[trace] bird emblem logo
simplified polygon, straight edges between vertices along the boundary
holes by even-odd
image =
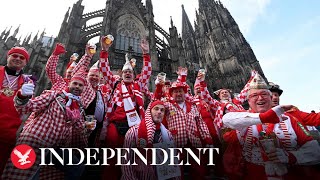
[[[36,157],[35,152],[33,148],[27,145],[23,144],[16,146],[13,150],[11,154],[11,160],[15,167],[19,168],[20,169],[27,169],[31,167],[34,163],[36,159]]]

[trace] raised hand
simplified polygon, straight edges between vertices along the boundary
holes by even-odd
[[[179,75],[187,75],[188,68],[187,70],[187,68],[179,67],[178,68],[178,69],[176,73]]]
[[[59,43],[57,43],[55,48],[53,52],[54,53],[52,54],[57,56],[66,52],[65,47],[63,44]]]
[[[106,36],[102,36],[100,40],[101,45],[101,49],[104,51],[108,51],[108,50],[112,44],[113,42],[113,38],[112,41],[107,41],[105,40],[110,39]],[[108,36],[110,36],[109,34]]]
[[[29,82],[24,84],[23,84],[21,88],[21,95],[26,97],[28,96],[32,96],[34,93],[35,85],[33,83]]]
[[[140,46],[142,50],[143,54],[148,54],[149,52],[149,44],[147,40],[146,39],[142,39],[140,45]]]
[[[88,55],[93,56],[95,53],[95,51],[90,50],[93,48],[91,46],[93,45],[87,44],[85,48],[85,53]]]
[[[204,81],[205,77],[206,71],[205,69],[199,69],[197,76],[197,80],[202,81]]]

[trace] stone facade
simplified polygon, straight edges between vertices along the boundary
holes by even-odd
[[[208,85],[212,91],[222,87],[226,87],[232,89],[237,92],[241,90],[244,85],[249,78],[251,69],[256,69],[264,76],[261,68],[250,46],[245,39],[239,29],[237,24],[228,11],[219,1],[209,0],[199,0],[199,8],[196,15],[195,29],[192,26],[182,5],[182,18],[183,24],[181,37],[178,33],[177,29],[172,21],[168,33],[154,21],[152,0],[147,0],[145,5],[139,0],[107,0],[105,8],[97,11],[87,13],[83,13],[85,7],[81,4],[83,0],[78,0],[71,9],[69,8],[62,23],[58,36],[54,38],[44,36],[44,32],[38,37],[38,33],[30,42],[31,34],[22,41],[15,37],[19,30],[19,26],[15,31],[13,35],[9,36],[11,29],[3,31],[0,37],[0,62],[2,65],[6,63],[6,54],[9,49],[15,45],[21,45],[28,49],[31,56],[30,61],[24,71],[28,74],[32,74],[38,78],[37,94],[50,87],[50,83],[46,77],[44,69],[45,64],[56,43],[59,42],[66,45],[67,53],[61,56],[57,72],[62,75],[72,53],[76,52],[82,56],[86,44],[90,39],[104,35],[111,34],[116,38],[109,51],[109,59],[112,70],[121,69],[125,61],[125,53],[130,53],[131,56],[137,59],[136,73],[139,73],[142,63],[142,53],[139,46],[140,39],[146,36],[150,45],[150,52],[153,70],[153,77],[160,72],[166,72],[169,79],[174,79],[178,76],[174,73],[179,66],[189,67],[189,83],[192,84],[195,78],[196,72],[199,68],[203,68],[207,69],[207,73]],[[87,25],[88,21],[98,18],[103,20],[92,25]],[[98,60],[99,51],[94,56],[92,64]],[[153,88],[154,77],[150,81],[150,87]],[[97,49],[99,50],[99,44],[97,44]],[[162,37],[157,36],[161,33]]]

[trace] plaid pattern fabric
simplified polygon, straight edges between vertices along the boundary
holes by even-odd
[[[144,180],[156,180],[157,178],[156,173],[155,166],[149,166],[144,164],[140,159],[141,158],[135,158],[136,162],[139,165],[133,166],[121,166],[122,175],[121,179],[126,180],[137,180],[135,179]],[[139,125],[135,125],[130,128],[126,134],[124,142],[124,148],[137,148],[138,134]],[[134,160],[133,153],[129,153],[128,159],[131,163]],[[123,163],[128,163],[123,160],[122,164]],[[144,153],[143,149],[141,153]]]
[[[221,103],[215,99],[213,98],[212,97],[209,92],[207,86],[205,82],[202,82],[200,83],[202,88],[201,89],[201,93],[202,99],[206,101],[208,104],[211,110],[212,109],[213,111],[217,111],[217,110]]]
[[[3,179],[26,179],[31,177],[36,171],[39,165],[40,161],[40,152],[38,148],[51,147],[69,147],[73,145],[84,147],[86,146],[89,133],[84,129],[85,122],[82,115],[80,120],[66,122],[64,109],[59,105],[58,101],[65,104],[66,103],[65,99],[61,98],[56,98],[58,93],[54,91],[46,90],[41,95],[30,100],[26,105],[20,106],[15,103],[15,107],[20,114],[24,114],[30,112],[38,112],[34,119],[30,119],[28,123],[24,127],[17,141],[17,144],[27,144],[32,147],[33,147],[36,152],[37,156],[36,164],[31,168],[27,170],[22,170],[15,168],[12,164],[12,162],[8,162],[6,169],[3,175]]]
[[[220,129],[223,125],[222,124],[222,118],[224,114],[224,111],[225,109],[229,111],[230,112],[242,110],[244,110],[244,108],[240,105],[246,100],[249,84],[252,79],[250,79],[243,90],[241,92],[238,96],[238,99],[233,99],[228,102],[222,103],[224,102],[220,102],[213,98],[211,96],[205,83],[203,82],[201,82],[201,90],[202,90],[201,94],[203,98],[208,104],[210,107],[210,109],[216,112],[215,115],[214,122],[216,126]],[[244,99],[242,98],[245,97]]]
[[[63,77],[60,76],[56,71],[57,64],[59,59],[59,56],[53,55],[51,55],[47,61],[46,68],[45,66],[46,73],[48,77],[52,84],[51,90],[63,90],[67,85],[67,84],[63,78]]]
[[[144,164],[140,159],[141,158],[136,158],[136,163],[139,165],[135,166],[121,166],[121,169],[123,174],[121,179],[128,180],[130,179],[135,180],[137,179],[142,180],[157,179],[155,166],[147,165]],[[139,140],[138,135],[139,125],[135,125],[130,128],[126,134],[124,142],[124,148],[137,148],[137,145]],[[147,129],[148,133],[148,141],[153,142],[155,129],[155,125],[152,120],[150,112],[150,108],[149,110],[147,109],[145,118],[147,118],[150,120],[146,120]],[[132,162],[134,161],[133,153],[131,153],[128,159]],[[163,142],[162,139],[162,135],[160,132],[160,137],[159,142]],[[168,130],[169,139],[173,139],[173,138]],[[122,163],[127,163],[124,161],[122,161]],[[148,159],[150,161],[149,156]],[[144,151],[141,152],[144,153]],[[174,178],[177,179],[179,178]]]
[[[85,53],[74,68],[72,74],[72,76],[81,69],[84,68],[87,70],[89,65],[92,58],[92,56],[86,54]]]
[[[24,180],[34,176],[37,171],[39,167],[40,161],[40,152],[39,148],[42,147],[48,147],[46,142],[43,141],[39,138],[33,134],[29,133],[25,133],[20,135],[18,140],[17,141],[16,145],[22,144],[26,144],[32,147],[34,150],[37,158],[34,164],[31,168],[24,170],[19,169],[15,167],[11,161],[11,158],[8,159],[6,166],[2,175],[1,179],[7,179]]]
[[[229,112],[241,111],[246,110],[239,104],[235,104],[233,100],[232,102],[221,103],[216,112],[214,122],[217,126],[219,128],[221,128],[223,125],[222,118],[224,114],[224,113]],[[237,100],[236,102],[238,102]]]
[[[247,99],[249,89],[250,91],[249,86],[250,84],[253,79],[254,75],[253,73],[247,83],[241,91],[234,99],[236,102],[234,103],[239,104],[243,104]]]
[[[89,105],[94,99],[96,95],[96,93],[95,89],[89,84],[88,80],[85,86],[81,95],[81,101],[83,105],[85,108],[89,106]],[[78,63],[75,67],[73,71],[72,76],[76,73],[82,68],[87,69],[89,65],[92,58],[90,55],[86,55],[86,54],[82,56],[82,57]]]
[[[169,115],[167,116],[168,128],[174,138],[175,143],[177,147],[184,147],[187,145],[188,141],[189,140],[192,146],[195,147],[202,147],[201,141],[200,138],[205,140],[207,139],[211,139],[212,141],[209,131],[198,110],[195,104],[193,104],[192,103],[190,112],[185,113],[176,103],[166,102],[165,101],[165,105],[169,112]],[[190,102],[185,102],[188,103]]]
[[[143,89],[148,86],[148,82],[152,72],[150,57],[148,54],[144,54],[143,57],[144,61],[143,63],[143,67],[140,75],[138,79],[134,81],[135,82],[131,84],[137,83],[140,89],[137,89],[131,88],[135,90],[133,91],[134,95],[138,97],[142,97],[140,93],[146,91]],[[108,52],[102,51],[100,55],[100,68],[101,72],[102,72],[107,84],[111,87],[115,87],[114,86],[117,80],[114,78],[112,73],[110,69],[109,61],[108,60]],[[115,91],[109,104],[108,105],[107,113],[111,113],[113,105],[117,103],[117,106],[122,106],[123,104],[121,96],[121,83],[119,83]]]
[[[56,72],[56,68],[59,58],[59,56],[51,55],[48,60],[46,66],[46,72],[48,77],[52,83],[52,86],[51,90],[60,91],[66,89],[68,86],[67,82]],[[92,101],[95,97],[95,91],[91,86],[90,87],[88,81],[86,86],[85,86],[83,91],[81,95],[81,101],[84,107],[88,107],[88,106]],[[88,55],[83,55],[76,67],[74,68],[73,73],[74,75],[79,69],[83,68],[81,67],[87,68],[89,64],[92,57]]]

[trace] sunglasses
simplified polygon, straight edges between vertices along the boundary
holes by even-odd
[[[16,54],[11,54],[10,56],[16,59],[19,58],[21,60],[26,60],[26,58],[24,56]]]

